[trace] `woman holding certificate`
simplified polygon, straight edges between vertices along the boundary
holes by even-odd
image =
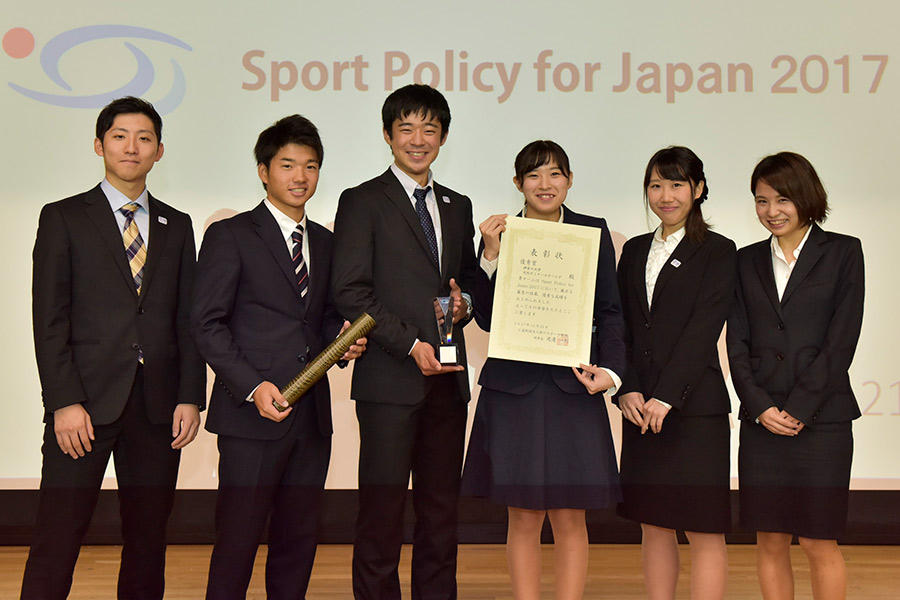
[[[702,161],[687,147],[671,147],[659,151],[649,160],[644,177],[645,202],[661,222],[655,231],[630,239],[624,246],[618,268],[618,281],[626,322],[627,370],[615,399],[623,413],[621,471],[624,501],[617,510],[621,516],[641,523],[643,568],[648,598],[674,600],[679,571],[679,555],[676,530],[684,530],[691,547],[691,598],[723,599],[727,575],[727,558],[724,533],[730,530],[729,471],[730,402],[718,356],[717,343],[734,297],[736,250],[733,241],[710,231],[700,209],[709,192]]]
[[[468,448],[462,484],[462,494],[486,497],[509,508],[507,556],[514,597],[518,600],[540,599],[540,534],[545,517],[549,517],[555,541],[556,599],[577,599],[583,596],[588,560],[588,540],[584,509],[610,507],[621,499],[614,449],[603,391],[615,387],[624,368],[623,318],[615,278],[615,253],[605,220],[580,214],[562,206],[573,181],[567,154],[553,141],[535,141],[523,148],[516,158],[514,184],[524,194],[525,205],[519,216],[602,229],[593,308],[592,364],[574,368],[490,358],[484,363],[478,383],[482,386]],[[493,302],[512,302],[511,298],[494,297],[495,276],[500,249],[500,234],[505,231],[507,215],[493,215],[481,224],[480,267],[473,292],[476,319],[481,328],[490,331]]]
[[[824,231],[817,225],[825,220],[828,209],[826,193],[812,165],[799,154],[784,152],[762,159],[750,177],[758,219],[772,236],[738,252],[738,295],[728,329],[728,346],[734,386],[741,400],[739,468],[741,520],[746,528],[757,532],[758,574],[764,599],[793,599],[794,584],[790,555],[791,535],[796,535],[810,562],[813,597],[818,600],[846,597],[846,570],[836,539],[842,535],[846,524],[853,443],[851,421],[861,416],[847,372],[854,355],[861,328],[864,299],[864,271],[862,247],[857,238]]]

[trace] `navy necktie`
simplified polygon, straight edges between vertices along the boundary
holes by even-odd
[[[427,208],[425,199],[431,187],[427,188],[416,188],[413,194],[416,200],[415,207],[418,216],[431,252],[432,258],[436,266],[439,265],[436,232],[432,220]]]

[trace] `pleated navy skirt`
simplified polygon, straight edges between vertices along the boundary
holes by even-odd
[[[535,390],[524,396],[483,388],[479,397],[465,462],[461,494],[469,496],[486,497],[499,504],[532,510],[605,508],[616,504],[621,497],[615,454],[605,399],[602,395],[568,394],[558,388],[546,369],[546,374]]]

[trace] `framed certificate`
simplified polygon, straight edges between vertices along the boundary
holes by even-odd
[[[506,230],[501,238],[488,351],[488,357],[564,366],[577,366],[581,363],[589,364],[593,321],[593,306],[601,232],[599,228],[515,217],[508,217]]]

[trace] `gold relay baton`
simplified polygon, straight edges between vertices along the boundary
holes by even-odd
[[[358,339],[367,335],[375,326],[375,321],[369,314],[364,312],[342,333],[336,338],[290,382],[280,390],[287,403],[291,406],[325,375],[329,368],[338,362],[341,358]],[[280,412],[284,412],[287,408],[273,401],[274,407]]]

